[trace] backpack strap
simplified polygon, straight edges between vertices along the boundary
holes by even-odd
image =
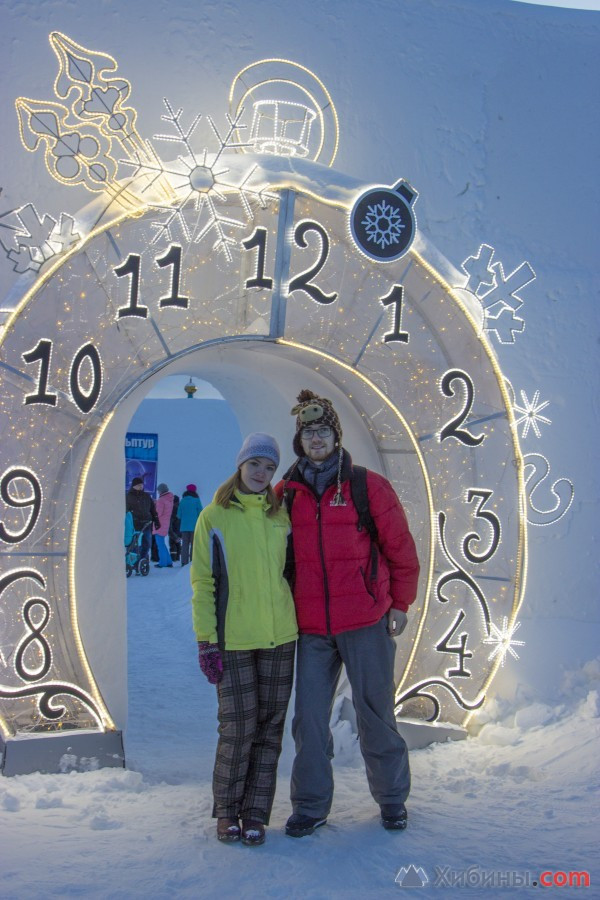
[[[284,487],[282,497],[283,504],[291,521],[291,516],[292,508],[296,492],[296,489],[287,487],[287,483]]]
[[[372,540],[377,541],[378,536],[376,525],[372,517],[370,512],[367,488],[367,469],[362,466],[355,465],[352,470],[352,474],[350,480],[351,495],[353,503],[358,513],[358,530],[360,531],[364,528],[367,530]]]
[[[358,514],[358,531],[366,529],[371,539],[371,580],[376,579],[378,564],[378,535],[377,528],[370,511],[367,487],[367,469],[362,466],[354,465],[350,480],[350,486],[352,501]]]

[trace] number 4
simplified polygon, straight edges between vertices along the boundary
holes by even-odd
[[[464,668],[465,659],[471,659],[474,654],[470,651],[466,650],[466,646],[468,638],[468,632],[461,633],[459,637],[460,644],[449,644],[449,640],[456,635],[457,631],[465,617],[465,613],[461,610],[451,627],[441,640],[436,646],[436,651],[451,654],[456,654],[458,657],[458,667],[447,671],[447,677],[471,677],[471,672]]]

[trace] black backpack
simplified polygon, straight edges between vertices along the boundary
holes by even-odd
[[[358,514],[357,530],[361,531],[365,528],[369,534],[371,542],[371,579],[374,580],[377,576],[378,550],[378,536],[376,524],[370,512],[367,488],[367,469],[362,466],[354,465],[350,478],[350,487],[352,502]],[[296,490],[285,487],[284,494],[285,505],[291,520],[292,507]]]

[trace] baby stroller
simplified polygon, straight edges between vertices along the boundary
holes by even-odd
[[[142,548],[143,530],[136,531],[133,524],[132,512],[127,512],[125,518],[124,542],[125,546],[126,577],[130,577],[135,570],[136,575],[148,576],[150,568],[149,560],[142,556]]]

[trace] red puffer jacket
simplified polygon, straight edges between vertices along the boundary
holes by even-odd
[[[295,567],[294,599],[300,633],[334,634],[375,624],[391,607],[406,611],[415,598],[419,571],[415,546],[404,511],[391,484],[382,475],[367,471],[367,489],[371,515],[377,527],[379,552],[372,561],[370,536],[365,529],[358,531],[358,515],[351,498],[350,480],[351,460],[346,452],[342,474],[342,491],[346,506],[330,506],[336,491],[335,483],[327,488],[320,500],[296,469],[289,481],[281,481],[275,489],[281,498],[284,487],[294,492],[291,517]]]

